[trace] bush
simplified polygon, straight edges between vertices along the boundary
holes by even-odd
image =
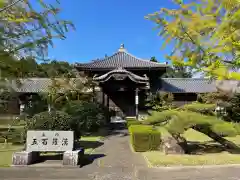
[[[197,101],[201,103],[214,104],[216,104],[220,102],[225,102],[229,101],[230,96],[229,95],[228,93],[220,92],[215,92],[211,93],[208,93],[198,94]]]
[[[238,122],[239,124],[240,120],[240,93],[236,93],[230,100],[229,102],[229,106],[226,109],[228,116],[227,116],[229,121]]]
[[[190,103],[192,104],[187,104],[183,106],[184,111],[185,110],[188,110],[194,112],[201,113],[207,115],[214,115],[215,107],[216,109],[216,104],[212,104],[196,103]]]
[[[29,130],[66,130],[71,130],[71,126],[72,120],[71,116],[64,112],[58,111],[52,111],[51,113],[47,112],[42,112],[33,116],[32,118],[26,120],[26,129]]]
[[[24,133],[23,129],[19,128],[20,129],[10,129],[10,131],[7,130],[9,129],[3,130],[0,132],[0,143],[4,143],[5,141],[5,139],[7,139],[7,143],[20,144],[24,144],[25,139],[24,137]]]
[[[131,143],[133,147],[133,149],[137,152],[143,152],[153,150],[157,150],[160,145],[161,141],[161,136],[159,131],[155,129],[151,126],[141,125],[131,125],[129,128],[130,135],[131,139]]]
[[[132,125],[141,125],[141,122],[135,119],[130,119],[132,120],[127,120],[127,128],[128,128]]]
[[[162,111],[174,108],[175,106],[173,104],[174,97],[172,93],[164,92],[158,92],[155,94],[153,94],[148,97],[146,106],[150,107],[151,108],[155,111]]]
[[[86,132],[94,132],[98,130],[106,121],[108,117],[108,111],[103,107],[99,104],[94,102],[76,101],[71,101],[73,102],[70,102],[62,109],[70,115],[72,116],[72,124],[75,131],[79,131],[80,130]]]

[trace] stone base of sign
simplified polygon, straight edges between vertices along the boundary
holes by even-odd
[[[12,157],[12,165],[16,166],[20,166],[29,165],[38,161],[39,159],[39,152],[34,152],[22,151],[20,152],[15,152]]]
[[[77,149],[79,150],[69,151],[64,152],[63,157],[63,165],[66,166],[70,166],[77,167],[82,165],[84,157],[84,149]]]

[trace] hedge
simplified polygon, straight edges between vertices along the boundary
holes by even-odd
[[[159,148],[161,141],[161,135],[159,131],[155,129],[154,130],[152,126],[144,125],[131,125],[129,128],[131,142],[133,149],[137,152],[144,152],[153,150],[157,150]]]
[[[135,119],[131,119],[127,120],[127,125],[128,129],[131,125],[141,125],[141,122]]]

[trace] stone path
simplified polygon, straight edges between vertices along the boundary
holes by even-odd
[[[127,130],[122,130],[118,131],[115,131],[116,135],[113,135],[106,138],[104,142],[104,145],[95,150],[95,154],[105,155],[104,157],[100,158],[96,161],[98,166],[101,167],[113,167],[126,168],[130,168],[139,167],[137,168],[143,167],[143,168],[147,167],[144,159],[140,154],[134,153],[131,150],[129,144],[129,138]]]
[[[186,168],[178,170],[170,169],[171,170],[161,169],[153,169],[147,168],[144,160],[142,156],[136,153],[132,153],[129,147],[128,141],[129,137],[124,135],[125,131],[124,129],[119,135],[110,136],[104,141],[104,145],[95,150],[94,155],[100,157],[91,164],[85,166],[81,168],[60,168],[62,167],[54,168],[49,167],[41,168],[34,167],[24,168],[4,168],[0,169],[0,179],[3,180],[57,180],[55,179],[62,180],[119,180],[194,180],[240,180],[240,167],[221,167],[200,169],[192,168]]]

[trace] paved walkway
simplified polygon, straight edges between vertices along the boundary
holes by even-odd
[[[126,131],[124,130],[119,134],[108,137],[104,142],[104,145],[95,150],[94,156],[100,158],[95,159],[93,163],[85,166],[81,168],[48,168],[50,167],[44,168],[31,167],[27,168],[4,168],[0,169],[0,179],[3,180],[57,180],[55,179],[62,180],[118,180],[194,180],[240,180],[240,167],[229,167],[198,169],[191,168],[178,170],[173,170],[153,169],[147,168],[144,160],[142,156],[136,153],[132,153],[129,147],[128,141],[129,137],[125,135]]]
[[[147,166],[144,159],[140,154],[134,153],[131,150],[129,144],[129,138],[127,130],[120,130],[114,132],[114,135],[107,137],[104,142],[104,145],[95,150],[94,154],[106,155],[104,157],[100,158],[96,161],[98,166],[101,167],[109,167],[130,168],[134,168],[139,167],[146,168]]]

